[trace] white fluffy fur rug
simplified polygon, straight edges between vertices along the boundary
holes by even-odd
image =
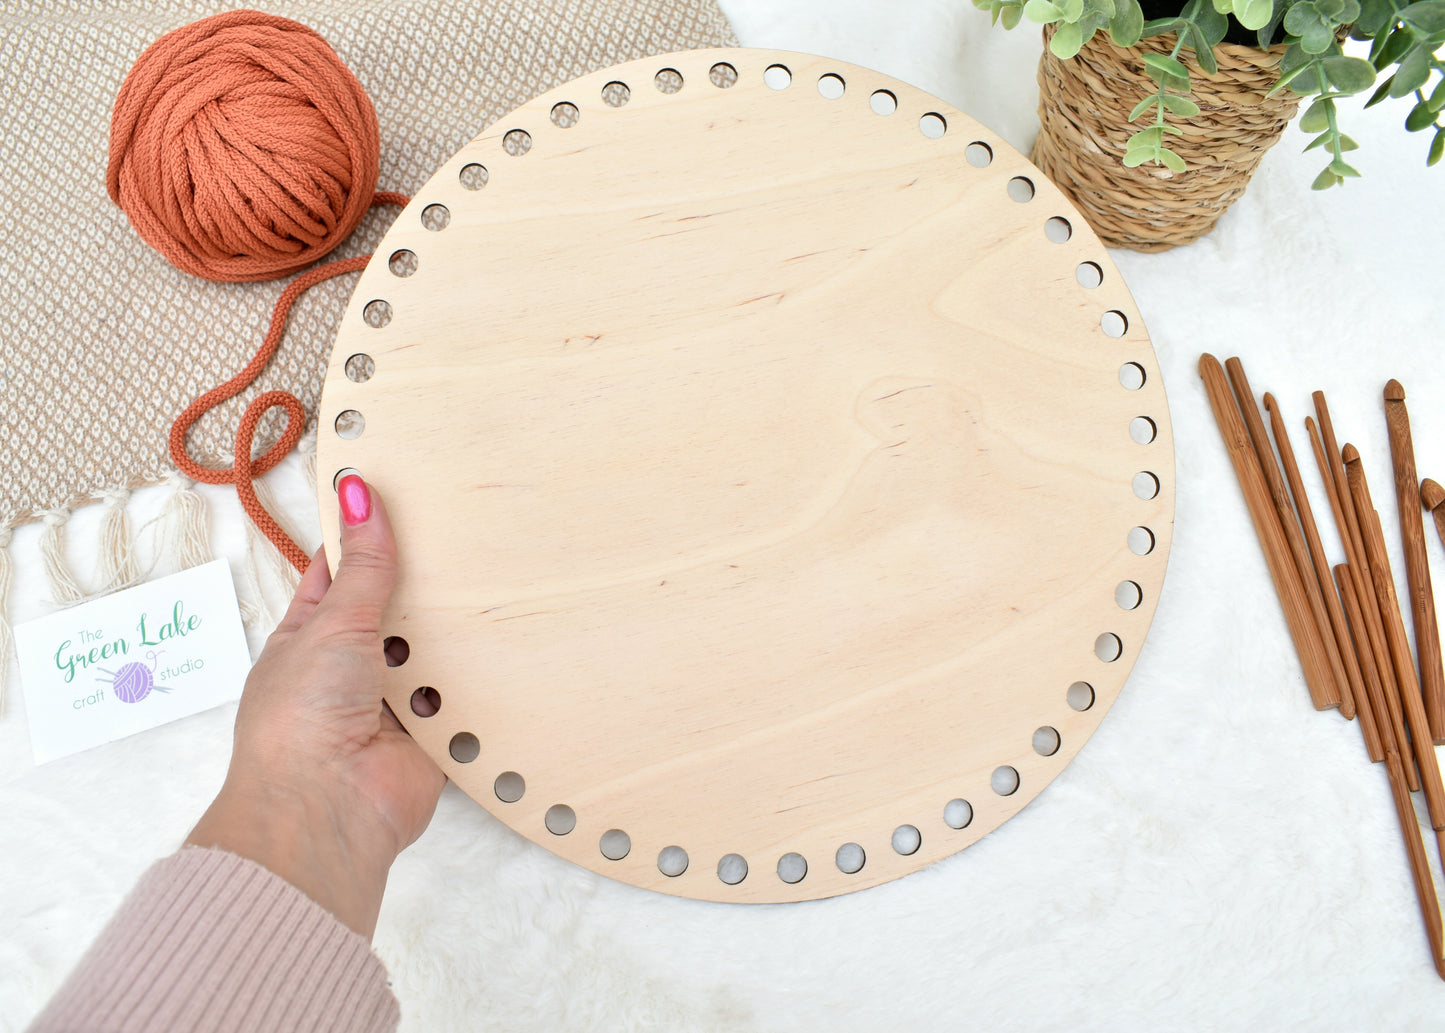
[[[525,841],[450,788],[429,831],[396,865],[374,945],[392,973],[406,1031],[607,1029],[689,1031],[1435,1029],[1445,1023],[1445,987],[1432,970],[1383,770],[1366,762],[1357,726],[1312,710],[1249,520],[1194,370],[1201,350],[1242,356],[1258,391],[1273,390],[1296,427],[1315,387],[1328,391],[1341,435],[1361,447],[1387,530],[1396,526],[1380,390],[1392,375],[1408,387],[1420,473],[1445,481],[1445,377],[1438,351],[1445,314],[1439,262],[1445,171],[1423,168],[1426,140],[1401,132],[1405,104],[1347,113],[1364,179],[1322,195],[1308,190],[1320,160],[1292,129],[1211,238],[1160,256],[1115,253],[1148,324],[1170,393],[1177,450],[1177,524],[1166,589],[1145,651],[1113,711],[1076,761],[1022,814],[964,853],[895,883],[833,900],[790,906],[715,906],[650,894],[573,867]],[[0,1030],[19,1030],[40,1007],[146,865],[174,849],[219,785],[229,752],[231,707],[35,769],[30,760],[23,702],[12,684],[0,727]],[[996,31],[966,0],[723,0],[743,43],[829,54],[909,80],[970,112],[1023,149],[1035,133],[1037,33]],[[15,535],[14,618],[46,612],[33,525]],[[225,553],[239,558],[243,539],[233,503],[209,493]],[[272,479],[291,513],[314,510],[294,460]],[[93,539],[94,511],[71,521],[77,550]],[[161,506],[156,491],[135,497],[141,519]]]

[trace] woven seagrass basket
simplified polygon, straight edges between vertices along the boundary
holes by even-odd
[[[1058,60],[1046,46],[1054,27],[1045,26],[1045,47],[1038,66],[1041,129],[1031,159],[1074,200],[1105,244],[1149,253],[1189,243],[1210,232],[1223,212],[1242,195],[1264,152],[1274,145],[1295,113],[1300,99],[1288,89],[1266,98],[1277,79],[1283,45],[1267,51],[1231,43],[1214,47],[1219,73],[1210,77],[1200,69],[1191,49],[1184,48],[1178,57],[1189,66],[1200,114],[1190,119],[1169,118],[1185,135],[1166,137],[1166,143],[1184,159],[1187,169],[1180,174],[1150,163],[1128,169],[1121,163],[1128,138],[1145,124],[1129,124],[1129,111],[1158,86],[1144,73],[1143,52],[1170,53],[1173,35],[1148,38],[1129,49],[1114,46],[1106,32],[1098,32],[1072,60]]]

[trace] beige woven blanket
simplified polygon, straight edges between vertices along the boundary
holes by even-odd
[[[259,345],[281,283],[216,284],[181,273],[143,242],[107,196],[105,182],[110,111],[119,85],[141,50],[170,29],[235,5],[158,0],[142,4],[106,0],[0,0],[0,392],[0,536],[13,526],[95,500],[104,492],[160,482],[171,472],[165,441],[170,422],[194,397],[237,372]],[[321,33],[358,77],[375,104],[382,137],[379,189],[412,193],[459,147],[509,110],[562,82],[613,63],[672,50],[736,43],[714,0],[300,0],[262,4],[267,11],[300,21]],[[342,277],[312,289],[296,307],[281,351],[252,389],[203,418],[190,435],[192,454],[204,462],[229,466],[235,425],[246,402],[263,390],[289,389],[313,412],[323,383],[326,356],[355,277]],[[334,257],[365,254],[375,247],[396,209],[376,209]],[[281,415],[274,411],[256,439],[259,450],[274,440]]]

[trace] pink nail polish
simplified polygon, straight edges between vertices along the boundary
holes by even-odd
[[[342,519],[347,526],[356,526],[364,523],[370,518],[371,506],[369,490],[361,476],[351,474],[342,478],[337,487],[338,497]]]

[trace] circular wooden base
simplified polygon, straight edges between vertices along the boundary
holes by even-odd
[[[568,83],[511,113],[447,162],[401,215],[361,279],[338,336],[321,405],[320,503],[330,558],[338,557],[333,475],[354,467],[385,496],[398,536],[403,566],[385,632],[408,640],[410,659],[390,672],[389,706],[456,783],[524,836],[598,873],[681,896],[728,901],[787,901],[832,895],[888,881],[965,847],[1012,816],[1059,772],[1099,724],[1138,655],[1162,585],[1172,523],[1173,465],[1168,410],[1149,339],[1121,277],[1078,213],[1021,155],[956,109],[897,80],[842,62],[786,52],[732,49],[675,53],[615,67]],[[435,716],[416,716],[413,695],[441,701]]]

